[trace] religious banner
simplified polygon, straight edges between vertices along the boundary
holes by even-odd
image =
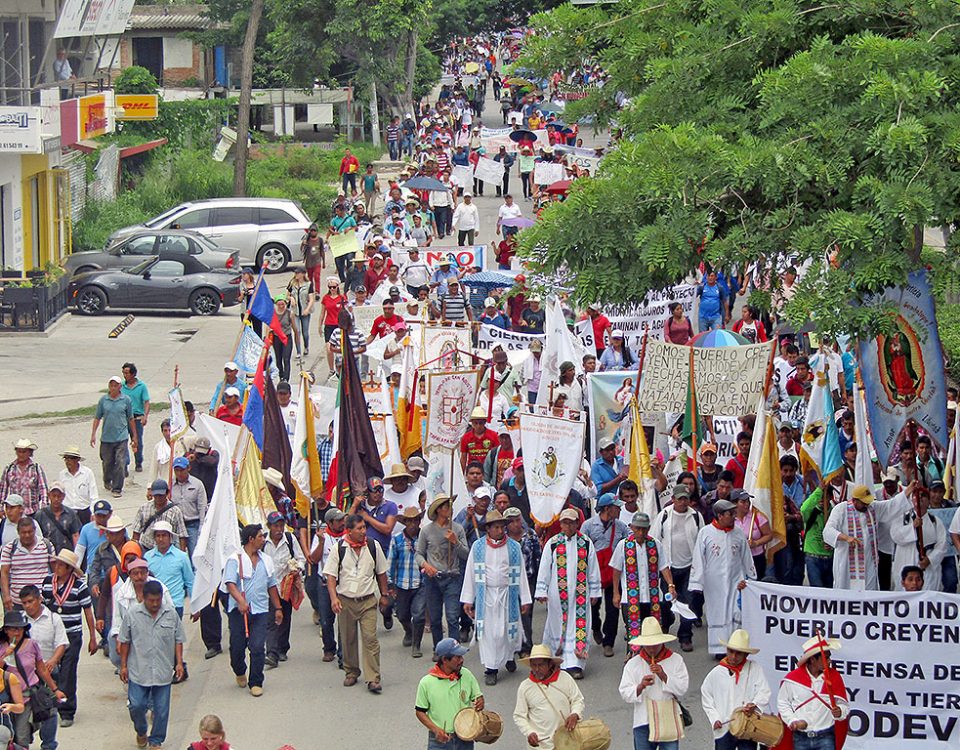
[[[859,344],[860,369],[866,394],[866,405],[875,446],[881,466],[887,466],[891,452],[908,420],[913,419],[932,439],[945,448],[948,442],[943,354],[938,332],[933,299],[925,269],[910,274],[906,286],[888,289],[870,302],[891,304],[897,314],[894,320],[895,330],[889,335],[880,335]]]
[[[742,624],[759,653],[750,657],[761,665],[772,689],[770,710],[776,714],[777,687],[788,672],[794,669],[805,641],[819,634],[841,641],[841,648],[831,653],[831,663],[843,679],[850,703],[849,730],[844,750],[956,750],[960,749],[960,722],[956,716],[960,700],[960,668],[955,657],[960,636],[960,596],[931,591],[911,592],[882,592],[787,586],[749,581],[742,593]]]
[[[327,239],[331,253],[335,258],[350,254],[355,254],[358,249],[360,249],[357,239],[357,233],[355,229],[350,229],[338,234],[333,234]]]
[[[664,340],[663,329],[669,313],[669,305],[674,302],[680,302],[683,307],[684,315],[690,318],[692,322],[696,320],[696,284],[682,284],[663,290],[650,290],[640,304],[604,305],[603,312],[610,320],[612,328],[622,330],[625,334],[625,342],[635,353],[639,353],[645,325],[651,339]]]
[[[170,437],[171,441],[176,440],[186,433],[190,427],[186,413],[183,396],[179,386],[169,391],[170,415],[169,414],[170,430]]]
[[[585,427],[582,414],[577,419],[529,412],[529,407],[520,411],[520,438],[524,459],[524,465],[531,516],[542,525],[550,525],[562,509],[573,486],[581,461]]]
[[[504,167],[503,163],[486,157],[479,157],[474,169],[474,175],[475,179],[498,186],[502,184],[504,173]]]
[[[451,169],[450,178],[450,182],[455,185],[461,187],[466,187],[471,185],[474,176],[473,167],[469,165],[453,165]]]
[[[692,365],[699,410],[702,414],[743,415],[754,412],[764,381],[771,352],[775,342],[766,342],[761,344],[713,348],[693,348]],[[651,339],[647,345],[640,399],[641,411],[679,413],[685,410],[687,384],[691,362],[691,348]]]
[[[479,381],[480,369],[472,369],[447,372],[427,372],[428,415],[426,439],[424,449],[437,448],[444,450],[454,450],[459,446],[460,440],[468,428],[470,412],[474,403]]]
[[[505,351],[527,351],[531,342],[537,340],[544,344],[546,335],[521,333],[507,330],[488,324],[481,324],[479,331],[477,346],[477,352],[487,356],[498,346]]]
[[[534,183],[538,185],[549,185],[555,182],[566,179],[566,173],[565,166],[559,163],[539,162],[535,164],[534,177]]]
[[[433,366],[453,367],[457,359],[465,363],[470,359],[468,354],[472,351],[470,329],[466,327],[431,325],[422,326],[422,339],[420,349],[420,363],[432,362],[443,355],[449,355]],[[458,349],[460,353],[456,355]]]
[[[618,455],[626,454],[630,434],[629,404],[636,387],[636,373],[612,371],[614,372],[587,373],[587,387],[590,418],[591,422],[590,427],[592,454],[590,460],[595,460],[598,454],[596,448],[602,438],[608,437],[616,442]]]

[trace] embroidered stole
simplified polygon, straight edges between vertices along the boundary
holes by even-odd
[[[859,513],[853,505],[853,501],[848,501],[846,516],[846,535],[861,539],[863,543],[859,545],[848,545],[848,572],[851,580],[866,580],[867,570],[866,554],[869,554],[875,567],[878,562],[877,532],[874,514],[869,507],[864,513]]]
[[[587,642],[587,612],[588,602],[587,591],[588,549],[587,538],[578,532],[575,537],[577,561],[574,592],[575,640],[575,653],[578,658],[585,658],[588,649]],[[556,560],[558,593],[560,601],[562,625],[560,644],[556,655],[562,655],[569,620],[570,598],[571,593],[568,588],[567,566],[568,562],[567,537],[561,534],[559,540],[553,545],[552,550]]]
[[[506,538],[508,557],[508,588],[507,637],[512,643],[520,637],[521,620],[520,613],[520,577],[523,573],[523,557],[520,544],[514,540]],[[474,582],[476,595],[475,614],[475,635],[478,640],[483,637],[485,621],[486,565],[485,561],[487,546],[486,537],[482,537],[474,543]]]
[[[644,543],[645,567],[641,568],[638,558],[638,541],[632,533],[624,542],[624,575],[626,580],[625,601],[627,608],[626,636],[628,641],[640,635],[641,620],[640,611],[640,597],[641,575],[645,571],[644,585],[649,587],[650,614],[661,622],[660,581],[658,551],[656,542],[648,537]],[[636,647],[629,647],[635,652],[640,650]]]

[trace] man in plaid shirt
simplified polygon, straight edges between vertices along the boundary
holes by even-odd
[[[507,523],[507,535],[512,539],[520,544],[524,559],[525,571],[531,586],[535,586],[538,574],[542,550],[540,543],[533,528],[526,526],[519,508],[509,507],[503,511],[503,516]],[[522,647],[518,658],[525,658],[529,653],[533,645],[532,634],[532,607],[525,613],[521,612],[521,622],[524,634]]]
[[[7,466],[0,477],[0,503],[4,502],[8,495],[20,495],[23,499],[24,513],[30,516],[48,504],[47,493],[47,481],[42,467],[33,460],[33,455],[38,446],[29,439],[20,439],[15,444],[16,460]]]
[[[426,601],[424,591],[421,585],[421,572],[415,560],[416,546],[420,530],[422,511],[415,505],[409,505],[398,515],[398,520],[404,527],[402,532],[394,535],[388,558],[388,584],[391,597],[396,603],[396,613],[405,633],[403,641],[403,647],[412,647],[412,657],[417,658],[422,657],[421,643],[424,630]]]

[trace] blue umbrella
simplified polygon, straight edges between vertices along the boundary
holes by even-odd
[[[403,183],[403,187],[413,190],[436,191],[442,191],[450,189],[443,183],[435,178],[424,176],[418,176],[408,180]]]
[[[507,273],[498,271],[485,271],[468,275],[462,278],[463,283],[472,287],[488,289],[507,287],[512,287],[515,283],[515,277]]]

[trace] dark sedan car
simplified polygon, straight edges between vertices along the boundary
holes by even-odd
[[[239,254],[237,250],[219,246],[209,239],[194,232],[183,230],[153,230],[145,229],[117,241],[103,250],[76,252],[66,257],[62,263],[69,274],[78,274],[96,270],[131,268],[142,263],[146,259],[164,252],[180,252],[194,256],[207,266],[214,269],[222,268],[239,271]]]
[[[78,312],[88,315],[102,314],[107,308],[130,309],[186,310],[198,315],[213,315],[222,308],[239,304],[240,277],[238,270],[212,269],[202,263],[194,256],[184,253],[162,252],[159,256],[147,259],[130,269],[93,271],[74,276],[70,283],[69,295]]]

